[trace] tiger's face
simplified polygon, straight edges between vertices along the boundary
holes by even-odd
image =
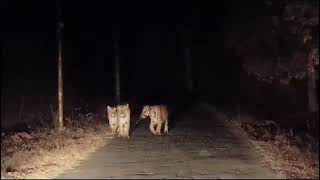
[[[127,104],[125,105],[118,105],[117,108],[118,117],[121,119],[125,118],[129,118],[127,117],[130,116],[130,112],[129,105]]]
[[[129,138],[130,122],[130,112],[129,105],[127,104],[123,105],[119,105],[117,106],[117,110],[119,122],[119,136],[121,137],[125,137]]]
[[[115,131],[118,126],[118,120],[117,113],[117,109],[118,108],[114,107],[107,106],[107,110],[108,114],[109,124],[112,130]]]
[[[146,104],[143,108],[142,112],[140,116],[140,119],[143,119],[150,115],[151,107],[147,105]]]
[[[114,118],[117,116],[117,109],[118,108],[114,107],[107,106],[108,114],[109,117]]]

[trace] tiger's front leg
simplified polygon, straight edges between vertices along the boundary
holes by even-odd
[[[166,119],[165,123],[165,127],[164,131],[167,135],[168,133],[168,120]]]
[[[160,120],[157,124],[156,134],[157,133],[156,135],[161,135],[161,131],[162,123]]]
[[[118,137],[122,137],[123,135],[123,125],[119,123],[119,127],[117,128],[119,128],[118,130],[119,134],[118,132]]]
[[[116,129],[116,133],[119,134],[120,130],[119,129],[119,125]]]
[[[153,121],[151,121],[149,127],[150,131],[155,135],[157,135],[157,133],[154,128],[155,123],[154,125]]]
[[[126,138],[129,138],[129,134],[130,124],[129,122],[126,122],[124,126],[124,133]]]

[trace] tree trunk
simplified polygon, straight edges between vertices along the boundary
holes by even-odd
[[[56,128],[59,131],[63,130],[63,125],[64,127],[63,120],[63,97],[63,69],[62,50],[62,35],[63,23],[61,17],[61,8],[58,3],[58,25],[57,29],[58,51],[58,111],[57,116],[58,114]]]
[[[316,77],[315,72],[308,72],[308,98],[309,110],[310,112],[314,112],[318,111],[317,93],[316,84]]]
[[[120,99],[121,101],[120,96],[120,62],[119,53],[119,49],[118,45],[119,47],[117,36],[114,41],[115,44],[114,45],[115,61],[115,69],[116,85],[116,89],[115,87],[116,95],[116,103],[119,104],[120,104]]]
[[[183,34],[182,38],[183,38],[184,57],[185,59],[185,82],[186,88],[188,93],[192,93],[193,89],[193,85],[192,70],[192,62],[190,48],[190,43],[189,38],[190,34],[189,31],[185,30],[182,30]]]
[[[5,114],[5,95],[7,82],[6,84],[6,78],[5,59],[3,59],[1,68],[2,69],[2,73],[1,73],[2,75],[1,80],[2,78],[1,85],[2,85],[1,88],[1,120],[4,120]],[[3,58],[6,58],[5,51],[5,45],[3,45],[2,50],[2,54]]]
[[[24,97],[24,93],[23,91],[21,96],[19,109],[18,118],[18,122],[22,122],[22,119],[24,121],[23,117],[24,107],[25,102]]]
[[[314,62],[315,53],[316,53],[314,49],[313,52],[310,53],[308,57],[308,99],[309,111],[312,112],[317,112],[319,107],[318,106],[317,92],[316,81],[316,73],[313,60]]]
[[[308,99],[309,111],[312,115],[313,119],[312,117],[309,122],[310,129],[312,134],[317,135],[319,134],[319,120],[318,115],[319,107],[318,100],[317,95],[318,97],[317,90],[316,78],[317,74],[315,68],[315,63],[314,61],[317,56],[318,50],[319,49],[314,49],[309,53],[308,60],[308,71],[307,69],[308,75]]]
[[[190,53],[190,48],[186,42],[184,47],[185,57],[186,73],[186,85],[187,91],[188,93],[192,93],[193,89],[193,85],[192,72],[192,63]]]

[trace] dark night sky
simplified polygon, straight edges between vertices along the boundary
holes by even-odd
[[[166,93],[176,94],[180,92],[184,85],[184,67],[183,40],[187,41],[192,49],[192,56],[195,74],[198,67],[209,67],[208,71],[219,73],[223,57],[221,45],[223,41],[221,34],[221,26],[227,13],[226,8],[243,8],[244,14],[246,5],[237,1],[225,1],[217,3],[190,1],[94,1],[61,1],[62,13],[64,23],[63,38],[63,53],[65,69],[65,88],[66,94],[99,98],[105,98],[114,94],[114,58],[113,43],[114,33],[118,35],[120,46],[121,71],[123,98],[151,96],[162,99]],[[24,1],[6,0],[2,2],[4,11],[3,41],[4,53],[4,70],[7,74],[8,87],[15,87],[18,93],[22,87],[29,93],[33,89],[49,91],[54,94],[56,86],[56,1],[44,1],[38,0]],[[182,38],[181,29],[190,34],[186,38]],[[21,82],[27,82],[28,85],[21,86]],[[202,78],[195,77],[195,81]]]

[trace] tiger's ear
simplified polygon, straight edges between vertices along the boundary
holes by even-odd
[[[110,106],[107,106],[107,110],[110,110]]]
[[[127,105],[125,106],[129,108],[129,104],[125,104]]]

